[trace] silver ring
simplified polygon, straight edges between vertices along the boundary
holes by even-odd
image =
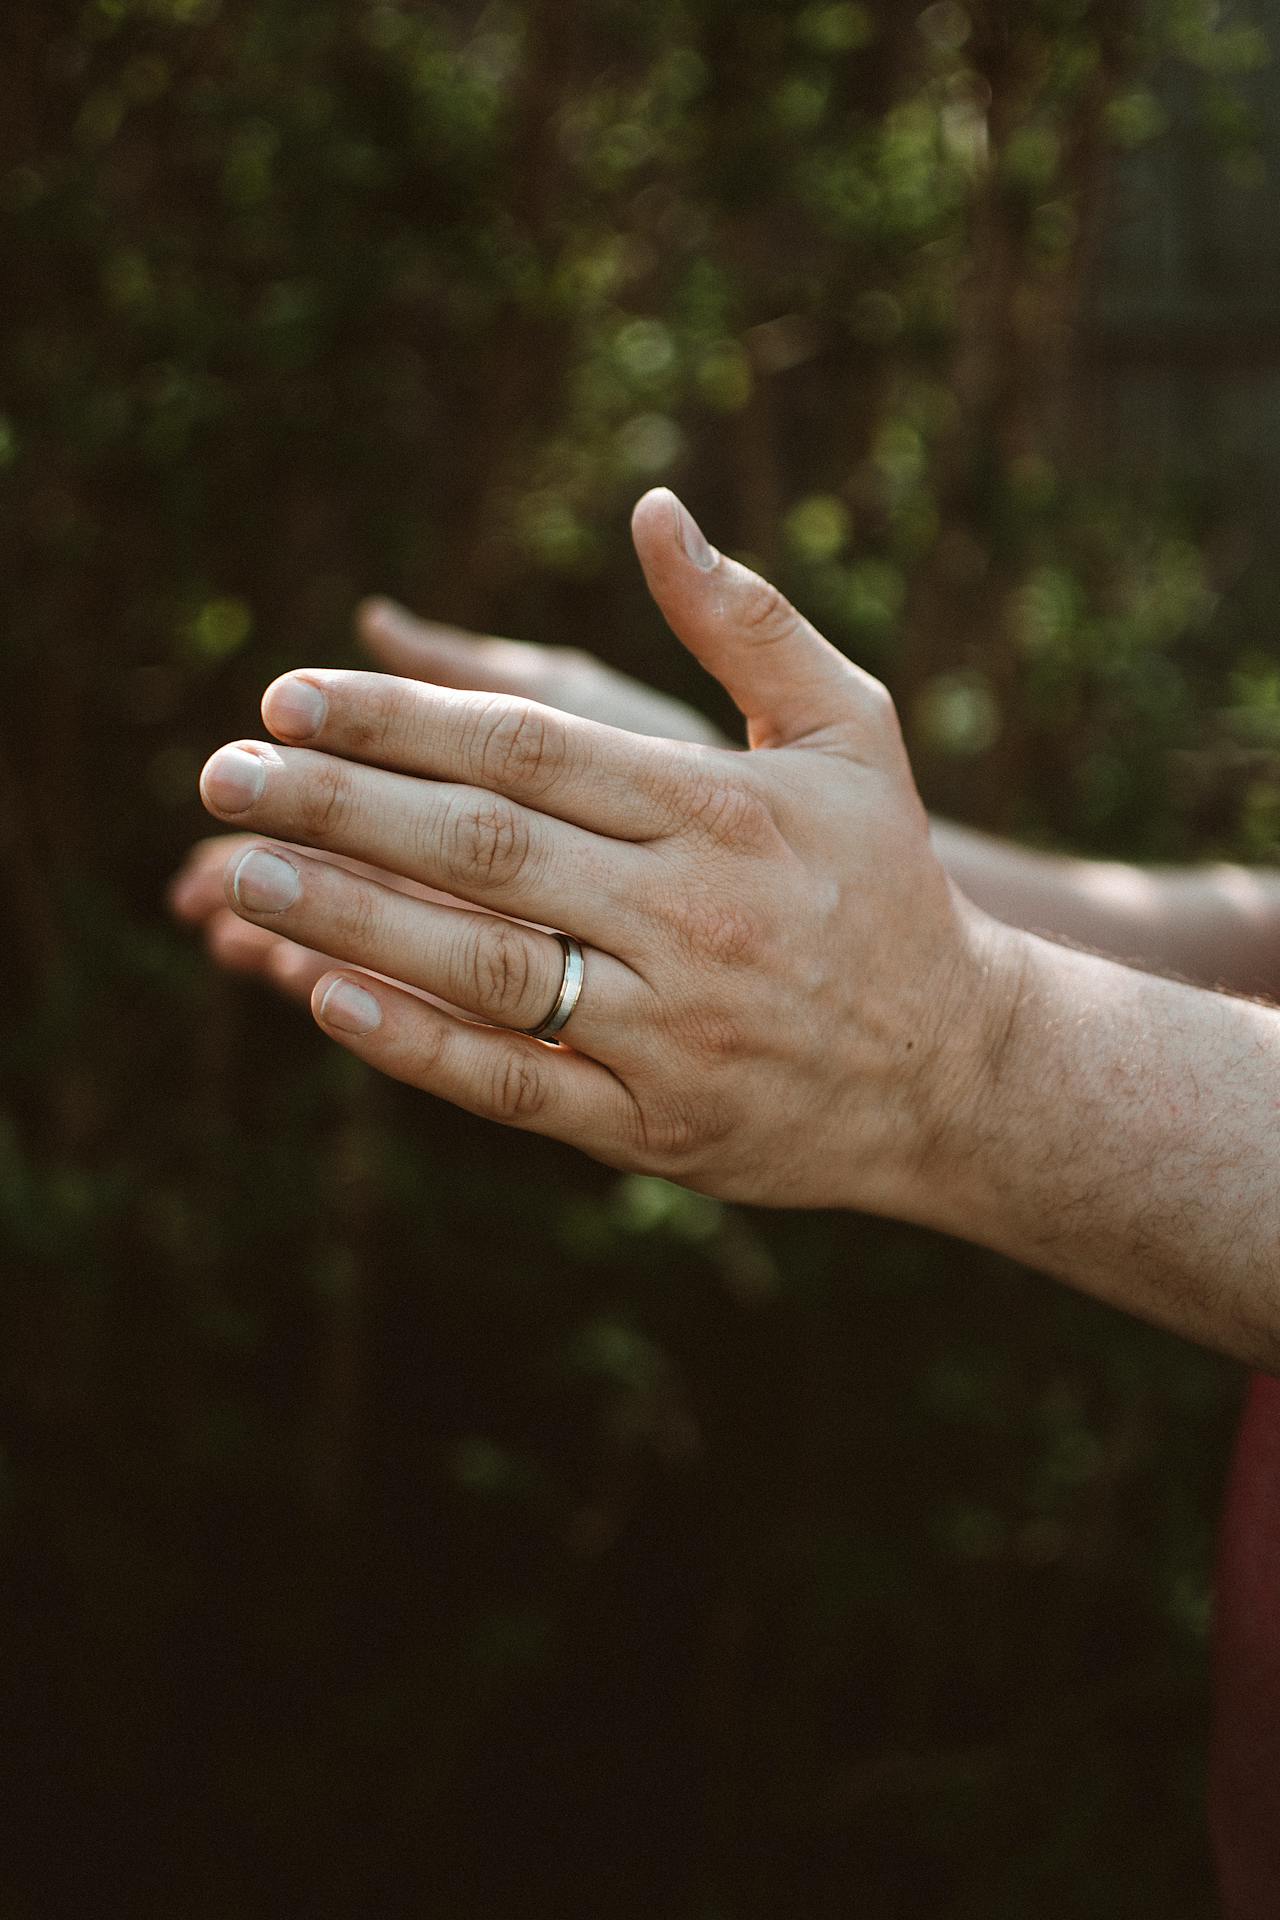
[[[564,969],[559,994],[548,1018],[539,1027],[523,1030],[531,1037],[541,1041],[548,1041],[565,1027],[575,1010],[582,993],[585,974],[585,961],[582,947],[576,939],[564,934],[556,934],[564,953]]]

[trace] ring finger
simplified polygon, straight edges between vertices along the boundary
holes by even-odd
[[[533,1030],[549,1018],[564,977],[564,949],[553,935],[499,916],[410,897],[374,880],[282,848],[257,844],[232,856],[226,871],[227,902],[242,919],[285,935],[291,942],[423,990],[485,1023],[517,1030]],[[639,976],[613,956],[593,948],[585,954],[586,974],[581,999],[562,1036],[577,1050],[602,1060],[616,1053],[619,1038],[634,1021],[646,990]]]

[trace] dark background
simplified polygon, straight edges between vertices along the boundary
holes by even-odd
[[[398,0],[8,0],[0,26],[0,582],[6,671],[0,715],[0,876],[7,926],[0,1110],[0,1914],[339,1920],[358,1914],[788,1919],[1187,1920],[1213,1912],[1203,1812],[1212,1544],[1240,1373],[983,1254],[862,1219],[738,1212],[487,1127],[368,1077],[291,1010],[219,977],[163,914],[164,880],[204,825],[194,778],[213,746],[255,727],[258,693],[285,666],[352,660],[351,609],[370,590],[479,628],[583,646],[726,717],[648,606],[625,540],[629,505],[652,482],[678,484],[718,544],[754,557],[899,696],[925,794],[940,810],[1042,844],[1155,860],[1271,858],[1280,821],[1280,653],[1274,635],[1280,430],[1280,88],[1262,35],[1276,6],[1104,0],[865,6],[838,0]]]

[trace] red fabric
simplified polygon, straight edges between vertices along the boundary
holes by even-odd
[[[1215,1626],[1215,1706],[1211,1764],[1211,1822],[1218,1863],[1224,1920],[1280,1920],[1280,1380],[1259,1376],[1252,1381],[1236,1450],[1220,1541]]]

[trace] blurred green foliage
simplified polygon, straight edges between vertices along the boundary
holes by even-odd
[[[162,882],[201,827],[193,780],[211,747],[252,727],[260,687],[285,666],[349,658],[352,603],[374,589],[469,625],[588,647],[678,693],[713,702],[647,608],[625,548],[626,509],[645,485],[676,480],[720,544],[753,556],[898,693],[928,797],[963,817],[1044,841],[1154,857],[1270,854],[1280,818],[1280,667],[1255,639],[1222,638],[1213,499],[1082,457],[1071,346],[1114,155],[1165,133],[1162,74],[1192,74],[1202,146],[1244,184],[1257,177],[1245,77],[1266,59],[1256,22],[1211,0],[1001,0],[897,6],[814,0],[8,0],[0,72],[0,580],[9,680],[0,730],[0,855],[10,916],[0,1171],[4,1271],[0,1690],[5,1804],[26,1814],[0,1868],[5,1916],[112,1910],[161,1920],[353,1915],[982,1916],[982,1920],[1184,1920],[1210,1911],[1201,1808],[1210,1537],[1236,1383],[1229,1370],[977,1253],[859,1220],[736,1213],[417,1102],[329,1055],[301,1019],[219,979],[163,919]]]

